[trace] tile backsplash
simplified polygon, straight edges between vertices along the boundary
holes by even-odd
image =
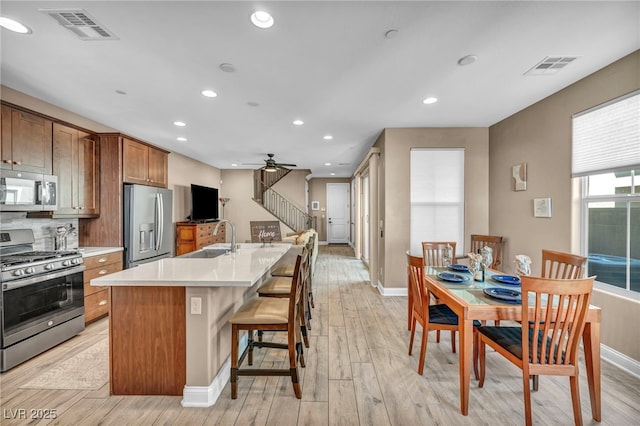
[[[15,229],[32,229],[35,237],[34,250],[54,250],[54,239],[57,227],[70,224],[77,230],[68,235],[67,240],[67,250],[78,249],[78,219],[52,219],[26,218],[26,212],[2,212],[0,215],[0,230]]]

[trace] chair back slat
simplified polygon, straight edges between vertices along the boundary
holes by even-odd
[[[499,270],[502,264],[503,246],[504,244],[502,236],[495,236],[483,235],[471,234],[471,246],[470,250],[472,253],[476,253],[484,247],[489,246],[493,251],[493,261],[490,268]]]
[[[452,252],[451,263],[456,264],[456,242],[422,242],[424,267],[425,266],[441,267],[446,266],[444,260],[444,255],[447,245],[451,246]]]
[[[425,312],[425,300],[429,300],[426,297],[426,288],[424,284],[424,270],[423,259],[420,257],[407,254],[408,265],[409,287],[412,294],[414,309],[421,313]]]
[[[586,264],[587,258],[582,256],[566,253],[542,249],[542,269],[541,276],[546,278],[565,279],[575,279],[583,277]]]
[[[529,364],[576,365],[579,342],[585,325],[594,278],[573,279],[569,280],[559,279],[553,279],[522,276],[522,323],[527,325],[522,327],[523,354],[529,353]],[[531,312],[528,301],[529,293],[535,294],[535,303]]]
[[[293,333],[293,330],[299,323],[297,319],[302,301],[303,289],[307,275],[308,275],[307,271],[309,260],[308,251],[304,248],[302,254],[297,255],[293,274],[291,282],[291,289],[289,297],[288,314],[290,319],[288,325],[289,331]]]

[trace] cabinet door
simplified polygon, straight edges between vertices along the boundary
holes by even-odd
[[[99,146],[97,141],[90,139],[87,134],[80,133],[77,146],[78,160],[78,180],[77,193],[79,212],[82,216],[99,214],[99,199],[100,193],[99,189],[100,181],[100,171],[99,167],[100,161]]]
[[[58,209],[55,214],[77,214],[78,198],[76,189],[78,184],[78,173],[77,169],[78,159],[78,131],[74,129],[55,123],[53,125],[53,174],[58,177]]]
[[[0,130],[1,137],[0,146],[0,168],[8,169],[12,169],[11,154],[11,109],[2,105],[1,109]]]
[[[149,183],[148,172],[149,165],[148,156],[148,146],[125,138],[123,138],[123,178],[124,182],[132,183],[145,184],[145,185]]]
[[[11,136],[11,159],[14,170],[51,174],[52,172],[52,122],[41,117],[23,112],[14,110],[12,113]]]
[[[150,147],[149,148],[149,173],[148,173],[150,185],[167,188],[168,184],[167,173],[168,175],[168,155],[163,151]]]

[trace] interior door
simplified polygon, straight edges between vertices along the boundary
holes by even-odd
[[[328,243],[349,243],[350,215],[350,210],[349,206],[350,200],[350,187],[349,183],[328,183],[326,188],[327,192],[327,239]]]

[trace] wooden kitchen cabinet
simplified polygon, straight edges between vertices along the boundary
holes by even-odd
[[[176,222],[176,256],[188,253],[202,248],[209,245],[217,243],[224,243],[226,240],[225,223],[220,224],[217,235],[212,235],[217,222],[198,223],[188,222]]]
[[[43,117],[7,107],[1,106],[1,120],[0,168],[29,172],[52,174],[52,121]]]
[[[127,138],[123,138],[123,181],[129,183],[134,183],[167,188],[168,184],[168,153],[164,151],[136,141]]]
[[[53,174],[58,176],[58,209],[53,216],[96,217],[99,213],[99,207],[100,163],[98,142],[92,138],[90,134],[58,123],[53,123]]]
[[[86,268],[84,272],[84,292],[85,314],[85,324],[106,316],[109,312],[109,295],[110,287],[106,287],[90,286],[91,279],[99,277],[122,270],[123,260],[122,262],[123,251],[118,251],[111,253],[86,257],[83,260]]]

